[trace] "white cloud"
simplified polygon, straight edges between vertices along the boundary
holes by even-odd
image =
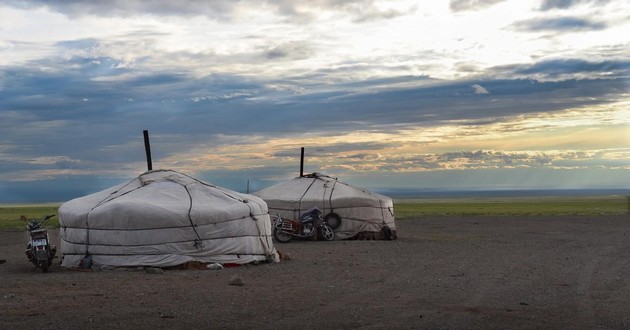
[[[500,2],[504,1],[506,0],[450,0],[449,6],[452,11],[478,10],[488,7]]]
[[[482,86],[478,84],[474,84],[471,86],[474,90],[475,94],[489,94],[489,91],[485,88]]]

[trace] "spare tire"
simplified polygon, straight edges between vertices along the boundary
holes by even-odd
[[[342,221],[340,216],[338,214],[334,213],[329,213],[324,217],[324,221],[334,230],[338,228],[340,226]]]

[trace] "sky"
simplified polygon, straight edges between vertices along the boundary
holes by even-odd
[[[281,0],[188,0],[184,1],[146,0],[81,1],[77,0],[5,0],[0,3],[0,202],[62,202],[124,182],[147,170],[142,130],[149,130],[154,169],[172,169],[233,190],[252,192],[299,175],[300,147],[305,147],[305,173],[319,172],[338,177],[341,181],[374,190],[630,189],[630,4],[625,0],[452,0],[448,1],[324,0],[299,1]]]

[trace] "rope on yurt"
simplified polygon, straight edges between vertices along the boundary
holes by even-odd
[[[202,185],[209,187],[214,188],[220,191],[226,196],[234,200],[239,201],[245,204],[249,209],[249,213],[254,220],[256,215],[252,208],[249,204],[250,200],[240,198],[229,193],[222,188],[199,180],[184,173],[179,173]],[[189,210],[188,215],[189,220],[198,238],[195,242],[195,247],[199,249],[203,246],[203,242],[200,237],[193,223],[191,215],[192,205],[192,197],[186,186],[184,186],[189,195],[190,200],[191,202]],[[268,247],[272,246],[271,237],[267,235],[263,235],[257,225],[258,231],[258,237],[264,236],[267,243],[265,246]],[[268,252],[271,254],[273,252]]]
[[[92,211],[98,207],[112,200],[136,190],[139,188],[132,189],[119,195],[112,198],[111,197],[116,194],[140,177],[138,177],[129,181],[117,190],[112,192],[106,197],[95,205],[87,212],[86,217],[86,232],[85,251],[85,255],[81,262],[83,263],[85,259],[87,264],[88,262],[90,265],[80,265],[88,269],[91,265],[90,255],[89,250],[90,240],[89,217]]]
[[[318,178],[315,174],[314,172],[311,177],[313,177],[313,181],[311,183],[308,187],[304,192],[300,198],[298,204],[298,214],[296,218],[297,219],[301,217],[301,207],[302,201],[305,196],[310,189]],[[310,176],[306,176],[304,177],[308,177]]]
[[[336,185],[338,181],[336,180],[334,180],[333,183],[333,185],[330,191],[329,200],[330,212],[328,213],[332,213],[334,212],[332,204],[332,198],[335,188]],[[324,204],[325,206],[325,203]]]
[[[244,202],[244,200],[231,194],[230,194],[222,188],[199,180],[186,174],[177,172],[178,173],[187,177],[202,185],[209,187],[214,188],[220,191],[226,196],[235,200],[242,202]]]
[[[379,203],[379,207],[381,211],[381,213],[383,225],[386,225],[385,217],[384,212],[384,210],[381,199],[380,198],[378,199]]]
[[[189,208],[187,214],[189,220],[192,228],[197,238],[194,242],[194,247],[200,250],[203,248],[203,242],[196,228],[196,226],[193,222],[191,214],[193,203],[193,199],[191,194],[187,186],[182,184],[182,185],[186,191],[189,197]]]

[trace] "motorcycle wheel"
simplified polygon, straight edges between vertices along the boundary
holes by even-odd
[[[47,273],[49,268],[49,262],[46,260],[41,260],[38,262],[38,266],[42,271],[43,273]]]
[[[280,229],[278,228],[274,228],[273,233],[273,235],[276,240],[277,241],[281,243],[287,243],[291,241],[293,237],[292,236],[292,235],[286,233]]]
[[[328,225],[325,224],[321,227],[320,232],[321,236],[324,240],[329,241],[333,241],[335,237],[335,234],[332,228]]]

